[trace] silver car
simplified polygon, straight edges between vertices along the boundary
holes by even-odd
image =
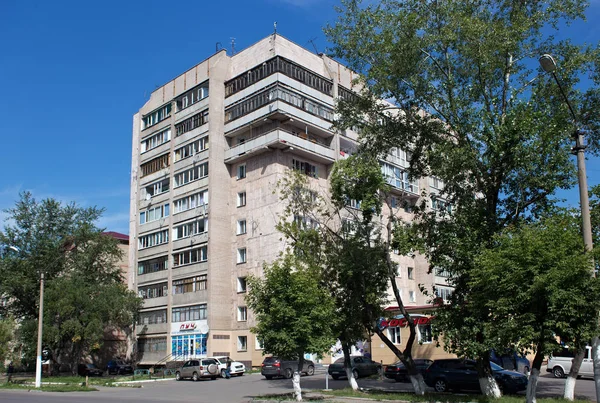
[[[197,359],[189,360],[183,364],[183,366],[176,370],[176,380],[181,380],[186,378],[190,378],[195,381],[199,380],[201,378],[208,378],[215,380],[218,374],[218,364],[216,360],[211,358],[206,358],[202,359]]]
[[[563,378],[570,372],[574,353],[565,348],[561,351],[550,356],[547,367],[547,372],[551,372],[556,378]],[[591,353],[591,347],[587,345],[585,355],[580,367],[579,376],[584,377],[593,377],[594,375],[592,354]]]

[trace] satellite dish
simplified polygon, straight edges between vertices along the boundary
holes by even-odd
[[[199,329],[200,333],[204,334],[208,334],[209,330],[209,326],[206,324],[201,324],[199,327]]]
[[[152,196],[150,193],[147,193],[145,199],[147,201],[151,200]]]

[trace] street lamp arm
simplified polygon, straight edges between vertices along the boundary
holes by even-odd
[[[551,73],[555,80],[564,99],[570,111],[571,115],[573,119],[576,124],[578,123],[578,119],[566,94],[555,73],[556,72],[551,72]]]

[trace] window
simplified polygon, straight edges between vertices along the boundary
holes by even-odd
[[[255,349],[258,350],[263,350],[263,344],[261,340],[256,336],[255,337]]]
[[[206,190],[178,199],[174,200],[173,205],[174,210],[174,214],[185,211],[195,208],[202,207],[204,208],[208,203],[208,190]],[[202,210],[201,213],[205,214],[205,210]]]
[[[346,206],[352,208],[356,209],[360,209],[361,205],[361,201],[360,200],[350,199],[346,201],[348,202],[347,203]]]
[[[173,294],[181,294],[200,291],[207,289],[207,274],[183,279],[173,281]]]
[[[168,234],[169,230],[164,230],[146,235],[140,236],[138,240],[138,249],[140,250],[156,246],[162,244],[168,243],[169,239]]]
[[[179,187],[191,182],[201,179],[208,176],[208,162],[199,165],[192,168],[179,173],[175,174],[174,179],[175,187]]]
[[[315,178],[318,177],[318,170],[316,166],[306,162],[294,159],[292,161],[292,169],[298,170],[298,171],[302,172],[307,175]]]
[[[144,299],[149,299],[167,296],[168,294],[168,284],[166,283],[162,283],[144,286],[138,287],[138,296]]]
[[[342,232],[347,235],[354,235],[356,232],[358,225],[354,220],[343,218],[342,221]]]
[[[237,207],[241,207],[246,205],[246,193],[245,191],[243,192],[239,192],[237,195]]]
[[[240,293],[244,293],[248,290],[247,289],[246,277],[238,277],[237,280],[237,292]]]
[[[179,225],[175,226],[173,229],[173,240],[184,239],[196,235],[207,232],[208,228],[208,221],[207,217],[202,219],[199,219]]]
[[[145,188],[146,192],[146,195],[150,195],[152,197],[169,191],[169,187],[170,181],[168,178],[151,184],[146,186]]]
[[[432,343],[433,340],[431,324],[418,324],[417,327],[419,339],[419,343],[423,344],[427,344]]]
[[[171,140],[171,129],[169,128],[149,137],[142,140],[140,153],[143,153],[155,148]]]
[[[242,179],[246,177],[246,164],[242,164],[237,167],[237,180]]]
[[[416,194],[418,194],[419,190],[418,181],[413,179],[409,179],[408,173],[402,169],[393,165],[383,162],[385,163],[381,163],[381,167],[382,173],[386,179],[387,183],[396,188],[406,190]]]
[[[408,267],[407,272],[408,270],[408,279],[414,279],[414,268],[412,267]]]
[[[238,307],[237,312],[237,320],[240,321],[247,321],[247,307],[243,306],[242,307]]]
[[[209,84],[207,80],[205,82],[194,88],[185,93],[176,99],[176,102],[178,111],[182,110],[206,98],[209,94]]]
[[[450,272],[446,269],[445,269],[437,267],[435,269],[435,276],[447,278],[451,277],[450,276]]]
[[[162,256],[157,258],[138,262],[138,275],[142,275],[156,272],[168,269],[168,256]]]
[[[140,313],[137,324],[140,325],[144,325],[157,324],[166,323],[167,319],[167,312],[165,308],[160,310],[148,311]]]
[[[207,245],[201,247],[187,250],[173,254],[173,266],[174,268],[185,265],[190,264],[207,261]]]
[[[190,143],[183,146],[175,150],[174,155],[174,161],[179,161],[184,159],[195,155],[207,149],[208,149],[208,135],[202,138]]]
[[[409,301],[414,303],[415,301],[416,303],[416,298],[415,291],[409,291]]]
[[[171,113],[171,104],[169,103],[145,116],[142,119],[142,130],[152,126],[169,117]]]
[[[189,118],[188,118],[181,122],[175,125],[176,137],[180,136],[185,133],[190,131],[207,123],[208,123],[208,109],[200,112]]]
[[[247,351],[247,336],[238,336],[237,341],[237,347],[238,351]]]
[[[304,230],[311,229],[315,229],[319,227],[319,223],[315,220],[312,219],[312,218],[300,215],[294,215],[294,221],[298,227]]]
[[[154,337],[152,338],[140,338],[138,341],[138,348],[139,352],[165,352],[167,347],[167,341],[166,337]]]
[[[169,203],[161,206],[150,208],[145,211],[140,212],[140,224],[143,224],[158,220],[165,217],[169,216]]]
[[[247,233],[246,220],[244,219],[237,221],[237,235],[245,234]]]
[[[247,259],[247,253],[246,248],[238,248],[237,251],[237,264],[246,263]]]
[[[399,327],[390,327],[387,329],[388,333],[388,337],[392,343],[397,344],[401,344],[401,328]]]
[[[453,290],[452,288],[444,287],[436,287],[435,292],[435,294],[437,298],[441,298],[444,302],[449,302],[452,294]]]
[[[189,321],[202,320],[207,319],[207,304],[199,304],[201,305],[196,305],[184,307],[172,308],[172,322],[182,322]]]
[[[169,154],[165,154],[155,158],[149,161],[142,164],[140,168],[142,176],[143,177],[160,171],[161,169],[169,167]]]

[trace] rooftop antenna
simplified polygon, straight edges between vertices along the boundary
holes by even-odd
[[[315,41],[316,37],[312,37],[314,38],[308,40],[309,43],[311,43],[314,49],[316,54],[319,54],[318,50],[314,42]]]
[[[220,48],[222,49],[222,46],[221,42],[216,42],[216,48],[215,52],[219,52]]]
[[[235,53],[235,38],[231,37],[231,51],[232,57]]]
[[[274,33],[276,36],[277,32],[277,22],[275,21],[273,25],[274,25]]]

